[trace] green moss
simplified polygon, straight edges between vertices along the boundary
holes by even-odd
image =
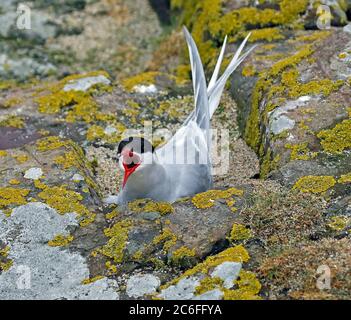
[[[332,129],[328,130],[324,130],[318,133],[317,137],[321,139],[321,144],[324,151],[333,154],[338,154],[342,153],[346,149],[351,149],[351,120],[348,119],[338,124]]]
[[[205,209],[213,207],[215,204],[215,200],[224,199],[228,199],[234,196],[241,196],[243,195],[243,191],[235,188],[230,188],[226,190],[210,190],[196,195],[192,198],[192,202],[196,208],[201,209]]]
[[[309,160],[314,158],[318,155],[317,154],[316,152],[311,152],[308,147],[308,143],[307,142],[305,143],[296,144],[294,145],[290,144],[286,144],[285,147],[286,148],[291,150],[290,159],[291,161],[298,160]]]
[[[174,209],[170,203],[164,202],[155,202],[151,200],[147,199],[138,199],[133,201],[128,204],[129,209],[136,213],[147,212],[159,212],[161,215],[165,215],[169,213],[173,213]]]
[[[132,222],[129,220],[123,220],[118,222],[111,227],[104,230],[104,234],[109,238],[108,242],[102,247],[96,250],[97,252],[102,254],[107,257],[112,259],[116,263],[121,263],[123,260],[126,243],[128,239],[128,235],[129,231],[132,226]]]
[[[53,247],[60,246],[66,246],[71,242],[72,242],[74,238],[73,237],[72,235],[66,236],[60,234],[56,236],[53,239],[48,242],[48,245]]]
[[[232,241],[240,241],[249,239],[252,237],[252,233],[250,229],[246,228],[244,225],[238,224],[234,223],[236,224],[233,224],[229,239]]]
[[[294,186],[293,189],[297,189],[303,192],[308,193],[313,193],[317,194],[326,192],[336,184],[336,180],[331,176],[304,176],[297,181]]]

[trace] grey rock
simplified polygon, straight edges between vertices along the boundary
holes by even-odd
[[[193,276],[194,277],[189,277],[181,279],[176,285],[169,286],[169,287],[161,291],[161,293],[157,296],[166,300],[186,300],[193,299],[194,297],[195,288],[200,285],[200,278]]]
[[[89,270],[85,259],[80,254],[58,247],[48,246],[47,242],[59,234],[68,235],[68,227],[78,226],[75,213],[59,215],[55,210],[41,203],[31,203],[15,209],[10,217],[0,214],[0,240],[10,247],[8,258],[13,260],[13,266],[7,271],[0,273],[0,298],[5,300],[14,299],[118,299],[115,280],[102,279],[86,285],[80,283],[89,276]],[[16,235],[9,240],[11,233]]]
[[[194,297],[193,300],[220,300],[222,299],[224,294],[221,290],[217,289],[213,289],[215,290],[211,290],[200,295]]]
[[[154,293],[160,285],[160,279],[157,277],[151,274],[146,274],[144,275],[136,275],[129,278],[127,282],[127,287],[126,292],[129,297],[138,298],[142,297],[145,295]]]
[[[229,289],[233,287],[235,281],[239,275],[242,265],[241,263],[233,262],[223,262],[223,263],[219,265],[211,272],[211,276],[214,277],[218,277],[223,280],[223,284],[225,288]]]

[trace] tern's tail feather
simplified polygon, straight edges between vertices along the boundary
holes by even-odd
[[[199,127],[207,131],[210,127],[210,120],[218,106],[226,83],[231,75],[245,58],[248,56],[255,47],[254,46],[241,56],[241,54],[251,34],[246,37],[240,46],[229,64],[221,77],[218,79],[219,74],[225,51],[227,40],[226,36],[214,71],[214,72],[207,88],[206,87],[206,81],[201,60],[195,42],[188,31],[184,26],[184,33],[188,45],[191,65],[195,102],[195,116],[193,112],[186,121],[185,124],[195,117],[195,119]]]
[[[204,130],[207,134],[207,141],[209,142],[210,115],[209,110],[209,101],[207,93],[207,88],[205,76],[200,56],[196,45],[193,39],[186,27],[185,27],[183,28],[189,51],[191,66],[195,105],[195,118],[196,122],[200,128]]]

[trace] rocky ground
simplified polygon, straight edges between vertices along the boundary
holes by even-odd
[[[326,16],[318,11],[318,5],[306,0],[249,1],[171,1],[171,9],[163,2],[141,0],[135,1],[33,1],[30,5],[32,9],[32,30],[17,31],[15,20],[18,0],[7,0],[0,4],[0,53],[0,295],[3,299],[350,299],[351,283],[351,163],[350,159],[351,137],[351,25],[347,25],[351,12],[351,1],[329,1],[332,27],[326,31],[317,28]],[[123,207],[103,204],[104,197],[117,194],[121,183],[121,174],[116,163],[116,146],[128,128],[139,129],[151,122],[156,134],[151,139],[156,146],[165,142],[161,129],[176,131],[193,107],[186,47],[178,26],[184,22],[193,33],[210,74],[225,33],[230,36],[226,57],[227,61],[247,32],[252,31],[250,46],[256,43],[257,47],[233,77],[212,122],[214,128],[228,130],[230,159],[226,170],[220,172],[225,163],[219,162],[213,190],[171,204],[142,199]]]

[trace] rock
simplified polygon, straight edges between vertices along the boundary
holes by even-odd
[[[11,247],[8,257],[13,263],[9,271],[0,273],[0,296],[2,300],[15,299],[107,299],[117,300],[118,296],[116,282],[105,278],[89,284],[82,284],[82,281],[89,277],[89,271],[86,260],[79,254],[57,247],[51,247],[46,243],[59,234],[68,235],[68,228],[77,226],[76,214],[61,215],[53,209],[41,203],[33,203],[16,208],[10,217],[6,218],[3,214],[0,214],[0,240]],[[10,234],[14,234],[12,240]]]
[[[151,274],[146,274],[144,275],[138,275],[130,277],[127,282],[127,286],[126,293],[127,293],[129,297],[136,298],[140,298],[144,296],[144,295],[148,295],[153,293],[157,290],[160,285],[160,281],[159,278]]]
[[[347,174],[350,169],[348,165],[350,143],[341,136],[346,135],[349,116],[347,101],[351,100],[348,79],[351,75],[348,59],[343,53],[348,51],[351,44],[345,33],[339,30],[328,31],[298,32],[294,35],[294,40],[276,42],[269,54],[259,48],[246,62],[243,67],[255,70],[255,76],[243,77],[237,73],[233,80],[233,93],[239,104],[239,124],[247,143],[259,154],[261,162],[261,177],[269,176],[273,179],[277,179],[285,185],[292,187],[304,176],[332,176],[335,181],[342,175]],[[336,196],[343,194],[343,187],[330,185],[328,194]],[[346,130],[338,139],[337,134],[332,140],[328,140],[328,134],[332,135],[338,130]],[[317,61],[323,61],[323,74],[317,65]],[[292,51],[295,45],[301,48]]]
[[[37,180],[41,178],[43,174],[43,172],[41,168],[29,168],[25,173],[24,178],[33,180]]]
[[[234,282],[237,278],[242,267],[241,263],[231,262],[224,262],[216,267],[212,272],[211,275],[213,277],[218,277],[224,281],[223,286],[228,289],[232,288],[234,286]]]
[[[134,91],[138,93],[146,94],[150,94],[155,93],[158,91],[156,86],[152,84],[147,86],[143,85],[138,85],[133,88]]]
[[[68,91],[72,90],[77,91],[86,91],[94,85],[99,84],[103,84],[108,85],[112,82],[107,78],[105,76],[99,75],[100,76],[81,78],[76,80],[72,80],[67,83],[63,88],[63,91]]]
[[[167,300],[189,300],[193,298],[194,298],[194,296],[195,288],[200,284],[199,279],[200,278],[195,277],[191,277],[189,278],[185,278],[180,280],[176,285],[172,285],[165,289],[161,291],[161,292],[158,297]]]
[[[194,297],[193,300],[222,300],[223,296],[223,292],[218,289],[214,289],[214,290],[209,291],[200,295]]]

